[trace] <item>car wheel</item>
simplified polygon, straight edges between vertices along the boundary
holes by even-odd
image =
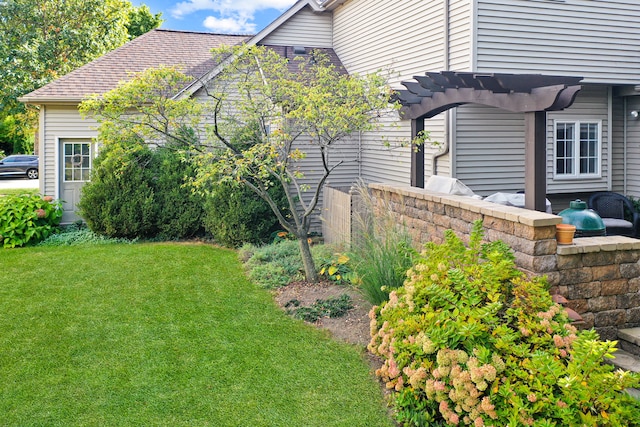
[[[27,177],[30,179],[38,179],[39,174],[37,169],[29,169],[27,172]]]

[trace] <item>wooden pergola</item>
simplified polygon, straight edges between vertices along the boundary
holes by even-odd
[[[402,118],[411,120],[412,142],[424,128],[424,120],[452,108],[466,104],[479,104],[498,108],[512,112],[524,113],[525,123],[525,208],[544,212],[546,208],[546,112],[563,110],[571,106],[582,86],[578,84],[583,77],[541,75],[537,74],[485,74],[466,72],[442,71],[444,72],[428,72],[423,76],[414,76],[414,81],[403,81],[402,85],[407,89],[396,91],[396,99],[402,104],[401,113]],[[413,146],[411,161],[411,186],[424,188],[425,163],[423,145]]]

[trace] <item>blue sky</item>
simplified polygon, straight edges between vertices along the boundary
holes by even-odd
[[[146,4],[154,14],[160,12],[165,21],[160,28],[166,29],[185,30],[231,34],[255,34],[265,27],[296,2],[293,0],[133,0],[132,5]]]

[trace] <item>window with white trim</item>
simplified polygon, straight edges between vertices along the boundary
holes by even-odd
[[[554,175],[558,178],[587,178],[599,177],[601,172],[601,121],[567,121],[555,121],[555,156]]]
[[[63,144],[64,154],[64,182],[80,182],[89,181],[89,176],[91,168],[90,142],[66,142]]]

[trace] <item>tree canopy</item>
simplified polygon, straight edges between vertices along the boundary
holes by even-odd
[[[291,60],[272,49],[260,46],[238,46],[213,49],[214,62],[225,64],[220,73],[203,87],[208,102],[200,103],[190,98],[172,98],[166,89],[186,78],[174,69],[150,70],[107,94],[83,103],[80,111],[94,116],[101,124],[99,131],[101,140],[118,139],[132,132],[147,142],[179,143],[190,145],[185,155],[197,162],[200,171],[197,183],[205,192],[209,184],[227,181],[242,182],[269,204],[283,228],[299,239],[307,280],[316,281],[317,277],[307,241],[313,215],[318,213],[318,203],[323,189],[330,175],[345,162],[356,161],[355,154],[350,158],[333,155],[354,132],[373,130],[382,111],[392,108],[385,80],[377,73],[365,76],[349,75],[331,62],[329,57],[321,51],[314,51]],[[284,188],[288,204],[281,206],[270,197],[269,189],[274,186]],[[311,158],[315,159],[313,176],[305,174]]]
[[[162,21],[159,14],[153,16],[146,6],[135,7],[127,0],[5,0],[0,2],[0,93],[0,119],[16,114],[16,124],[24,126],[33,119],[35,115],[24,117],[25,107],[17,101],[18,97],[30,92],[120,46],[130,39],[160,25]]]

